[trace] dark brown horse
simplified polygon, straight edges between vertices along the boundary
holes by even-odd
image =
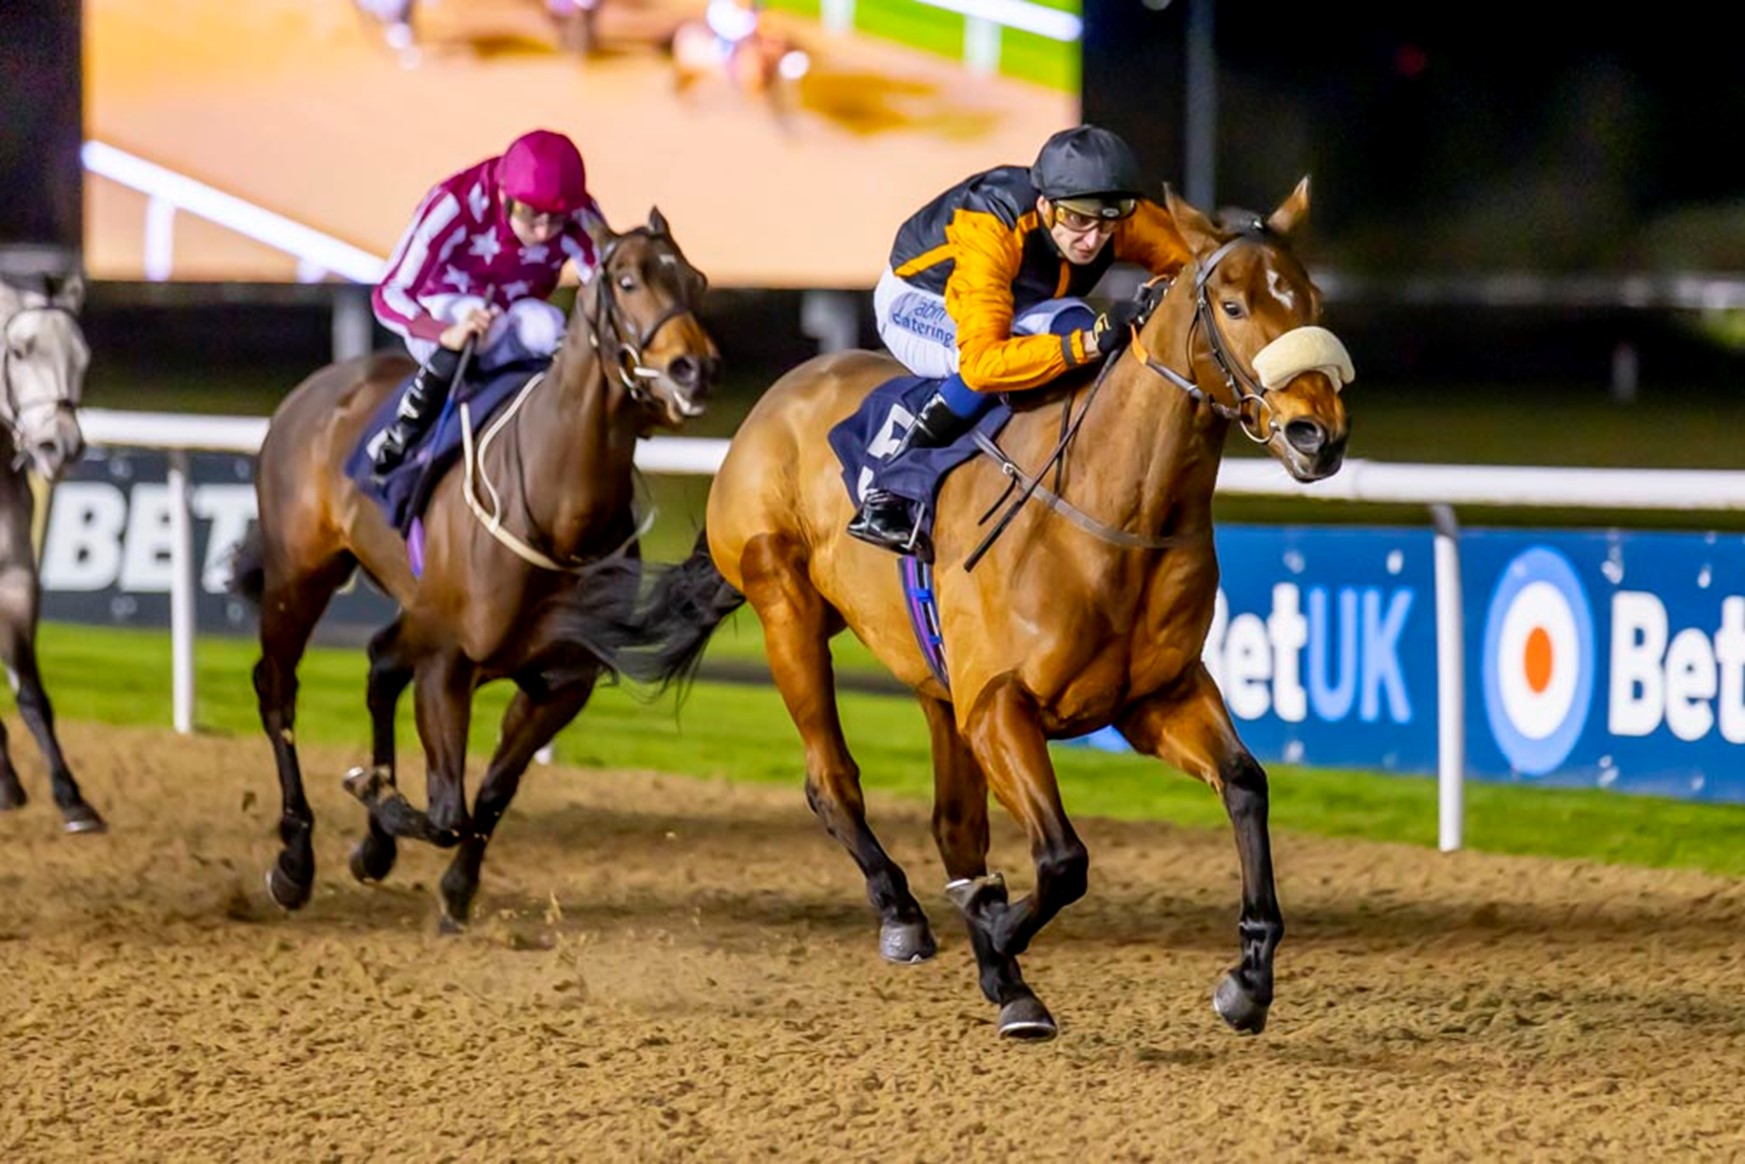
[[[36,508],[29,474],[34,471],[47,490],[82,455],[84,441],[76,415],[90,355],[77,314],[83,302],[84,286],[82,276],[42,279],[37,287],[0,282],[0,657],[14,682],[19,711],[48,765],[52,793],[68,833],[102,832],[106,826],[101,816],[83,797],[57,740],[52,707],[41,678],[35,646],[41,585],[32,530]],[[11,761],[5,729],[0,726],[0,811],[25,805],[28,796]]]
[[[931,732],[936,784],[933,831],[948,879],[946,895],[965,915],[984,993],[999,1006],[1002,1034],[1052,1037],[1056,1023],[1022,978],[1017,960],[1043,925],[1086,891],[1089,858],[1062,805],[1047,743],[1115,724],[1134,747],[1209,783],[1232,819],[1241,874],[1240,960],[1214,990],[1216,1010],[1237,1031],[1261,1031],[1273,996],[1274,951],[1283,933],[1269,845],[1267,775],[1242,743],[1201,655],[1219,587],[1211,505],[1223,447],[1233,423],[1303,482],[1326,477],[1341,467],[1349,426],[1340,391],[1351,371],[1342,343],[1319,325],[1321,297],[1287,240],[1308,210],[1307,179],[1268,217],[1241,215],[1215,222],[1171,193],[1165,199],[1195,258],[1165,291],[1131,347],[1098,379],[1022,402],[998,438],[1014,466],[983,456],[956,470],[942,486],[935,523],[937,597],[948,684],[935,677],[912,631],[896,561],[843,533],[853,509],[825,434],[902,367],[886,356],[860,351],[818,357],[789,372],[768,391],[738,431],[710,492],[705,533],[690,561],[666,571],[636,614],[603,617],[574,631],[601,645],[627,675],[653,681],[683,680],[718,622],[748,599],[762,622],[772,674],[804,741],[807,799],[826,827],[858,863],[881,921],[881,953],[895,962],[919,961],[934,953],[934,937],[903,873],[868,827],[859,776],[836,711],[829,639],[847,627],[918,696]],[[1027,832],[1034,862],[1034,891],[1015,903],[988,864],[990,791]],[[978,520],[1008,502],[1017,483],[1047,477],[971,572],[964,567],[989,532]],[[1044,469],[1061,443],[1067,445],[1060,473]],[[638,584],[625,570],[615,601]]]
[[[259,602],[262,655],[254,676],[263,726],[272,743],[282,792],[281,853],[268,875],[270,894],[286,910],[306,903],[314,878],[313,815],[305,797],[293,733],[298,664],[312,630],[335,591],[359,566],[401,605],[399,616],[369,643],[368,701],[374,738],[371,768],[355,771],[347,786],[371,809],[369,834],[352,853],[351,872],[364,881],[385,878],[396,859],[396,836],[460,848],[439,887],[445,929],[466,922],[487,844],[532,756],[581,711],[601,670],[596,658],[552,633],[552,615],[578,599],[580,566],[607,554],[634,551],[633,459],[638,439],[656,427],[674,428],[702,412],[721,361],[695,312],[706,284],[678,249],[657,209],[645,228],[599,238],[599,271],[579,290],[564,342],[548,372],[479,431],[462,464],[440,481],[424,511],[425,555],[423,574],[414,576],[405,541],[344,473],[347,458],[378,408],[412,368],[404,357],[377,355],[330,365],[303,382],[276,411],[256,463],[259,529],[237,558],[233,588]],[[518,685],[470,815],[462,782],[472,699],[476,687],[500,678]],[[428,764],[427,812],[414,809],[395,786],[394,710],[407,684],[414,684],[417,726]]]

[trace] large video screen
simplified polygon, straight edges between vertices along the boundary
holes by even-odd
[[[583,150],[591,187],[613,227],[628,230],[658,206],[689,256],[720,286],[870,288],[882,270],[897,225],[930,197],[978,168],[1029,161],[1048,133],[1079,120],[1079,0],[771,0],[758,16],[759,33],[804,55],[772,52],[774,82],[758,92],[761,67],[729,76],[710,36],[698,33],[708,0],[596,0],[591,27],[575,24],[576,0],[85,0],[85,259],[97,279],[270,282],[373,278],[429,186],[537,127],[567,132]]]

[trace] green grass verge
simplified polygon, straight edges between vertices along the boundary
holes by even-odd
[[[1745,806],[1707,805],[1606,792],[1469,784],[1467,840],[1471,849],[1657,867],[1681,867],[1745,877]],[[776,694],[770,688],[699,682],[680,709],[670,697],[650,704],[624,688],[605,687],[556,744],[561,762],[599,768],[641,768],[683,775],[780,783],[801,792],[800,742]],[[103,630],[46,624],[40,637],[45,679],[63,717],[111,724],[166,727],[171,711],[168,638],[162,632]],[[1279,766],[1272,769],[1272,823],[1278,831],[1435,847],[1437,801],[1432,779]],[[1222,809],[1207,789],[1151,760],[1058,745],[1053,751],[1065,801],[1074,815],[1168,821],[1186,827],[1224,829]],[[932,788],[925,727],[919,709],[908,697],[843,692],[843,721],[871,794],[923,800]],[[363,708],[363,651],[315,647],[304,662],[298,732],[304,741],[357,747],[359,763],[366,759],[367,721]],[[246,737],[260,732],[249,675],[257,650],[247,639],[206,638],[197,651],[197,720],[200,730]],[[471,743],[476,755],[489,752],[509,688],[497,684],[479,693]],[[760,656],[755,623],[722,632],[710,658]],[[404,755],[417,755],[408,698],[399,723]],[[866,669],[871,664],[856,643],[841,652],[844,670]],[[271,788],[270,760],[263,740],[261,780]]]
[[[957,13],[911,0],[855,0],[852,25],[856,33],[878,37],[955,59],[962,58],[966,19]],[[1065,43],[1010,28],[1001,30],[1000,74],[1075,94],[1079,93],[1082,55],[1078,43]],[[820,0],[771,0],[770,7],[815,19],[821,16]],[[1077,13],[1081,6],[1074,0],[1032,0],[1041,6]]]

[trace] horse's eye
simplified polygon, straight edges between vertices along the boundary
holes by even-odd
[[[1246,314],[1240,301],[1226,300],[1221,302],[1221,308],[1228,318],[1235,320],[1242,319]]]
[[[634,290],[636,287],[635,279],[630,275],[627,274],[619,276],[617,284],[620,290],[627,292]]]

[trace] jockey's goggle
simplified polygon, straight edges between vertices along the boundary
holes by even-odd
[[[1112,231],[1117,223],[1135,213],[1139,201],[1135,198],[1104,199],[1100,198],[1072,198],[1053,201],[1054,223],[1074,232],[1084,232],[1092,230]]]
[[[570,212],[560,212],[540,211],[528,204],[505,195],[509,208],[509,216],[530,228],[544,230],[556,230],[562,227],[571,216]]]

